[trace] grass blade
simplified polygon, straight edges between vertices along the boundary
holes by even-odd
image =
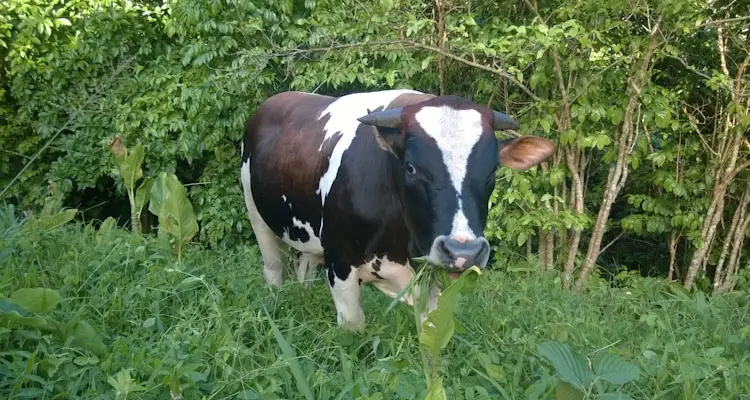
[[[284,356],[289,363],[291,371],[295,379],[295,382],[299,391],[304,395],[307,400],[314,400],[314,396],[308,382],[304,376],[301,366],[297,358],[296,353],[287,340],[283,336],[272,318],[265,307],[263,306],[264,311],[268,317],[276,340],[281,349]]]

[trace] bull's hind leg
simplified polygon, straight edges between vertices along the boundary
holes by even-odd
[[[268,284],[280,287],[283,283],[283,267],[285,259],[281,248],[283,244],[266,223],[258,211],[252,193],[251,188],[250,159],[241,165],[241,178],[248,215],[264,262],[264,268],[263,272],[265,280]]]
[[[312,279],[316,270],[317,266],[323,263],[323,258],[319,255],[307,253],[301,253],[299,259],[299,263],[296,270],[297,278],[300,283],[302,283],[303,287],[310,288],[312,285]]]

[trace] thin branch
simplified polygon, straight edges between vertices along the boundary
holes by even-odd
[[[732,180],[738,174],[749,167],[750,167],[750,160],[738,166],[733,170],[730,173],[726,178],[725,181],[728,182]]]
[[[663,54],[667,57],[672,58],[682,63],[686,68],[692,72],[693,72],[706,79],[711,79],[711,76],[708,75],[699,71],[693,66],[689,65],[686,61],[679,57],[667,53]]]
[[[606,245],[599,251],[599,255],[601,255],[603,253],[619,239],[623,236],[625,232],[621,230],[620,234],[615,237],[611,242]]]
[[[581,91],[577,91],[576,95],[571,99],[569,100],[572,105],[576,100],[584,94],[587,93],[588,88],[598,77],[602,75],[609,69],[613,67],[622,63],[622,60],[617,60],[596,73],[596,74],[586,81]]]
[[[78,116],[84,112],[87,106],[103,98],[105,89],[114,82],[116,78],[120,76],[124,71],[130,67],[136,56],[130,56],[113,68],[110,75],[100,84],[93,89],[91,95],[87,96],[78,108],[70,112],[65,123],[59,128],[55,132],[37,152],[29,160],[22,168],[3,189],[0,194],[1,199],[5,194],[36,159],[48,148],[49,148],[59,135],[64,131],[70,128],[72,123]],[[85,89],[80,90],[85,91]]]
[[[63,126],[59,128],[45,144],[36,152],[23,167],[13,178],[0,193],[0,199],[7,192],[24,172],[51,144],[59,135],[69,127],[71,123],[78,114],[77,112],[73,112]]]
[[[428,50],[468,65],[504,77],[512,82],[530,96],[534,101],[539,101],[542,100],[527,87],[508,72],[500,69],[491,67],[471,61],[443,50],[436,47],[415,42],[404,42],[412,46]]]
[[[689,123],[693,128],[699,137],[706,150],[712,153],[714,156],[719,157],[719,153],[712,149],[710,145],[706,141],[701,133],[694,116],[688,112],[687,107],[684,106],[683,109],[685,113],[688,118]]]
[[[746,55],[735,76],[735,86],[734,90],[738,96],[741,91],[742,87],[742,78],[745,70],[750,62],[750,51],[748,51]]]
[[[709,21],[701,25],[701,27],[706,27],[711,25],[720,24],[731,22],[734,22],[746,20],[750,19],[750,16],[741,16],[743,17],[728,18],[728,19]]]
[[[397,45],[403,48],[417,48],[427,50],[470,66],[504,77],[513,83],[521,89],[535,101],[539,101],[542,99],[536,95],[527,87],[508,72],[501,69],[477,63],[437,47],[412,41],[398,40],[390,40],[388,41],[382,41],[362,42],[343,44],[338,44],[325,47],[321,47],[302,49],[294,49],[262,54],[257,55],[259,56],[276,57],[289,56],[322,52],[328,52],[332,50],[344,49],[360,47],[371,47]]]
[[[727,65],[726,56],[727,51],[726,44],[724,40],[723,31],[723,27],[720,23],[717,28],[717,44],[719,52],[721,64],[721,68],[725,76],[731,80]]]
[[[0,151],[1,151],[18,156],[23,158],[30,159],[31,157],[21,153],[16,152],[9,150],[4,149],[0,149]]]

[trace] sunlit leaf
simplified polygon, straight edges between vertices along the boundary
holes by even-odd
[[[61,297],[56,290],[45,288],[23,288],[15,291],[11,294],[10,299],[20,306],[33,313],[43,313],[48,312],[56,307],[59,302]]]

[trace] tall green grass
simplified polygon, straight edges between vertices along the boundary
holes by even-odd
[[[8,298],[19,289],[43,287],[58,291],[60,302],[50,311],[33,315],[63,326],[85,326],[60,333],[8,323],[9,308],[0,310],[0,398],[151,399],[422,399],[427,391],[412,310],[403,304],[386,312],[391,300],[371,286],[363,287],[363,304],[368,320],[365,334],[345,332],[336,327],[335,310],[326,285],[321,279],[310,290],[291,280],[279,291],[264,284],[258,250],[250,247],[212,251],[189,246],[178,265],[169,245],[149,237],[139,237],[119,228],[97,232],[93,227],[70,224],[50,229],[21,229],[22,218],[0,207],[0,298]],[[550,340],[563,343],[592,361],[603,351],[616,354],[640,367],[640,377],[620,389],[635,399],[750,399],[750,297],[745,292],[716,296],[688,293],[657,279],[627,278],[615,287],[594,279],[586,293],[577,296],[559,289],[559,277],[553,273],[511,272],[501,266],[482,274],[476,288],[456,305],[457,332],[439,360],[448,399],[555,398],[558,371],[540,354],[539,345]]]

